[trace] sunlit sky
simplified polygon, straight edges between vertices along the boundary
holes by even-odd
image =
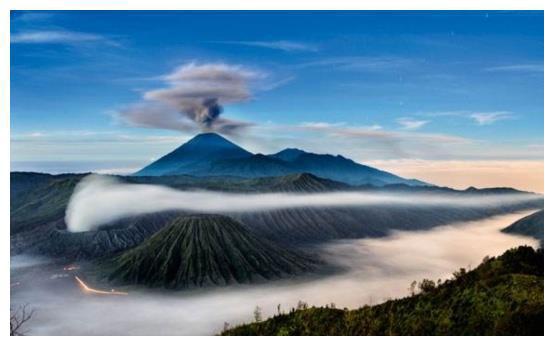
[[[55,172],[92,170],[111,173],[127,173],[166,153],[203,130],[193,124],[177,129],[153,118],[146,124],[124,116],[125,111],[152,101],[152,92],[174,89],[171,77],[184,68],[216,67],[241,73],[245,95],[221,100],[224,120],[248,125],[225,136],[253,152],[271,153],[287,147],[297,147],[313,152],[339,154],[401,175],[455,187],[504,185],[541,192],[543,188],[543,152],[544,85],[543,68],[543,11],[333,12],[16,12],[11,13],[11,169]],[[147,116],[158,117],[158,111]]]

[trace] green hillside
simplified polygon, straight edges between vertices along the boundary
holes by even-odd
[[[305,255],[294,252],[254,236],[241,224],[229,217],[216,215],[180,216],[139,246],[124,253],[111,261],[109,279],[129,284],[142,284],[150,286],[162,286],[168,288],[184,288],[192,286],[219,285],[252,282],[262,279],[270,279],[297,274],[315,269],[316,262]]]
[[[537,251],[529,247],[520,247],[508,251],[498,258],[486,259],[475,269],[468,272],[461,270],[454,274],[454,278],[437,286],[430,281],[424,280],[420,285],[422,292],[403,299],[391,300],[379,305],[350,310],[324,307],[302,307],[285,314],[280,314],[262,322],[247,324],[223,332],[224,335],[544,335],[544,254],[542,249]]]

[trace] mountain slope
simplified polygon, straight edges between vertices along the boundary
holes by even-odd
[[[178,218],[135,249],[130,250],[115,258],[109,279],[131,284],[142,284],[150,286],[163,286],[167,288],[182,288],[197,286],[252,282],[261,279],[271,279],[300,273],[314,269],[316,262],[303,255],[297,254],[254,236],[239,223],[229,217],[216,215],[198,215]]]
[[[149,214],[123,219],[103,226],[98,230],[86,232],[74,233],[67,231],[63,219],[47,223],[28,231],[19,233],[11,236],[10,241],[12,255],[24,252],[71,261],[104,257],[136,246],[165,226],[176,217],[185,213],[168,212],[164,213]]]
[[[515,222],[509,226],[503,229],[502,232],[506,233],[523,235],[532,237],[541,241],[541,246],[544,247],[544,210],[541,210],[525,217]]]
[[[536,251],[529,247],[521,247],[506,252],[497,258],[486,260],[475,269],[466,273],[461,271],[455,273],[455,279],[449,280],[437,287],[433,285],[426,285],[422,293],[406,298],[393,300],[374,306],[367,306],[353,310],[330,308],[302,307],[287,314],[280,314],[262,322],[243,325],[223,332],[223,335],[544,335],[544,254],[542,250]]]
[[[383,186],[389,184],[405,184],[415,186],[429,185],[416,180],[405,179],[390,173],[359,164],[342,156],[324,155],[310,153],[297,149],[286,149],[273,155],[253,154],[236,145],[219,135],[212,133],[198,135],[175,150],[135,173],[134,176],[155,176],[187,174],[197,176],[230,176],[250,178],[278,176],[301,173],[310,173],[326,179],[330,179],[353,185],[364,185]]]
[[[151,176],[184,174],[205,169],[209,167],[210,163],[219,160],[224,160],[245,158],[254,155],[224,138],[214,133],[205,133],[196,136],[173,151],[135,173],[135,175],[144,175]]]
[[[377,186],[383,186],[389,184],[403,184],[418,186],[427,184],[414,180],[410,180],[402,178],[390,173],[357,163],[340,155],[316,154],[307,152],[297,149],[287,149],[269,156],[286,161],[289,167],[298,172],[308,172],[321,177],[347,183],[351,185],[362,185],[367,184]]]
[[[14,185],[17,192],[12,193],[10,201],[10,234],[12,235],[42,226],[47,223],[52,222],[64,217],[66,207],[76,185],[85,174],[49,175],[29,173],[11,173],[11,184]]]

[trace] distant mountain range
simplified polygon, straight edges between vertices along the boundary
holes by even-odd
[[[211,176],[230,176],[248,178],[280,176],[298,173],[310,173],[322,178],[330,179],[352,185],[365,185],[382,186],[390,184],[404,184],[412,186],[424,186],[429,184],[413,179],[406,179],[384,171],[357,163],[340,155],[319,154],[311,153],[298,149],[285,149],[273,155],[253,154],[215,133],[204,133],[196,136],[173,151],[135,173],[134,176],[172,176],[176,175]]]

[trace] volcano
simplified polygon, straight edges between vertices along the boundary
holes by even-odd
[[[321,178],[330,179],[352,185],[362,185],[383,186],[391,184],[403,184],[411,186],[424,186],[429,184],[413,179],[405,179],[385,171],[357,163],[340,155],[320,154],[311,153],[298,149],[286,149],[273,155],[253,154],[219,135],[214,133],[204,133],[196,136],[173,151],[135,173],[134,176],[157,176],[188,175],[204,177],[209,176],[221,176],[249,178],[271,177],[303,173],[309,173]]]
[[[316,262],[306,255],[291,251],[254,235],[240,223],[228,216],[214,215],[193,215],[180,217],[176,219],[138,247],[127,251],[115,259],[114,269],[111,270],[110,279],[130,284],[141,284],[149,286],[160,286],[168,288],[184,288],[196,286],[225,285],[235,283],[244,283],[290,276],[315,269]]]

